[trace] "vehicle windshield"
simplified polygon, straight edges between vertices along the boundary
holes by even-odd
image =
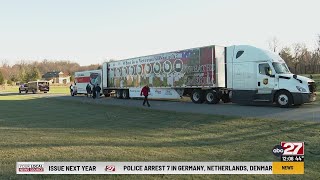
[[[272,64],[277,74],[286,74],[291,73],[286,64],[284,63],[273,62]]]

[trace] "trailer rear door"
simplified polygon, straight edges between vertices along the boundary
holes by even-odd
[[[108,63],[106,62],[104,62],[102,68],[102,89],[105,88],[109,87],[108,86],[107,79],[108,81]]]

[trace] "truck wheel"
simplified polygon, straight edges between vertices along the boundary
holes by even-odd
[[[220,100],[216,92],[212,90],[207,90],[209,91],[206,91],[205,97],[206,103],[211,104],[217,104]]]
[[[129,91],[127,90],[122,90],[122,95],[123,99],[129,99]]]
[[[32,89],[32,93],[35,94],[35,91],[33,90]]]
[[[25,90],[25,93],[28,93],[28,90]]]
[[[287,91],[281,91],[277,93],[275,99],[276,102],[279,107],[284,108],[290,107],[293,103],[293,99],[291,93],[290,93]]]
[[[107,93],[103,95],[106,97],[110,97],[110,95],[111,94]]]
[[[116,98],[121,99],[122,99],[122,90],[116,90]]]
[[[19,92],[21,95],[21,90],[19,88]]]
[[[200,89],[197,89],[193,90],[191,95],[191,99],[194,103],[199,104],[203,103],[204,99],[204,95],[203,91],[199,90]]]

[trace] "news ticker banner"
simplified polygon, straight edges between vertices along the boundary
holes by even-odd
[[[19,174],[304,174],[304,162],[16,162],[16,173]]]

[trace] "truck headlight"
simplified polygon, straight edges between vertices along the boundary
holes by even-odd
[[[298,86],[296,86],[297,90],[301,92],[306,92],[306,89],[302,87]]]

